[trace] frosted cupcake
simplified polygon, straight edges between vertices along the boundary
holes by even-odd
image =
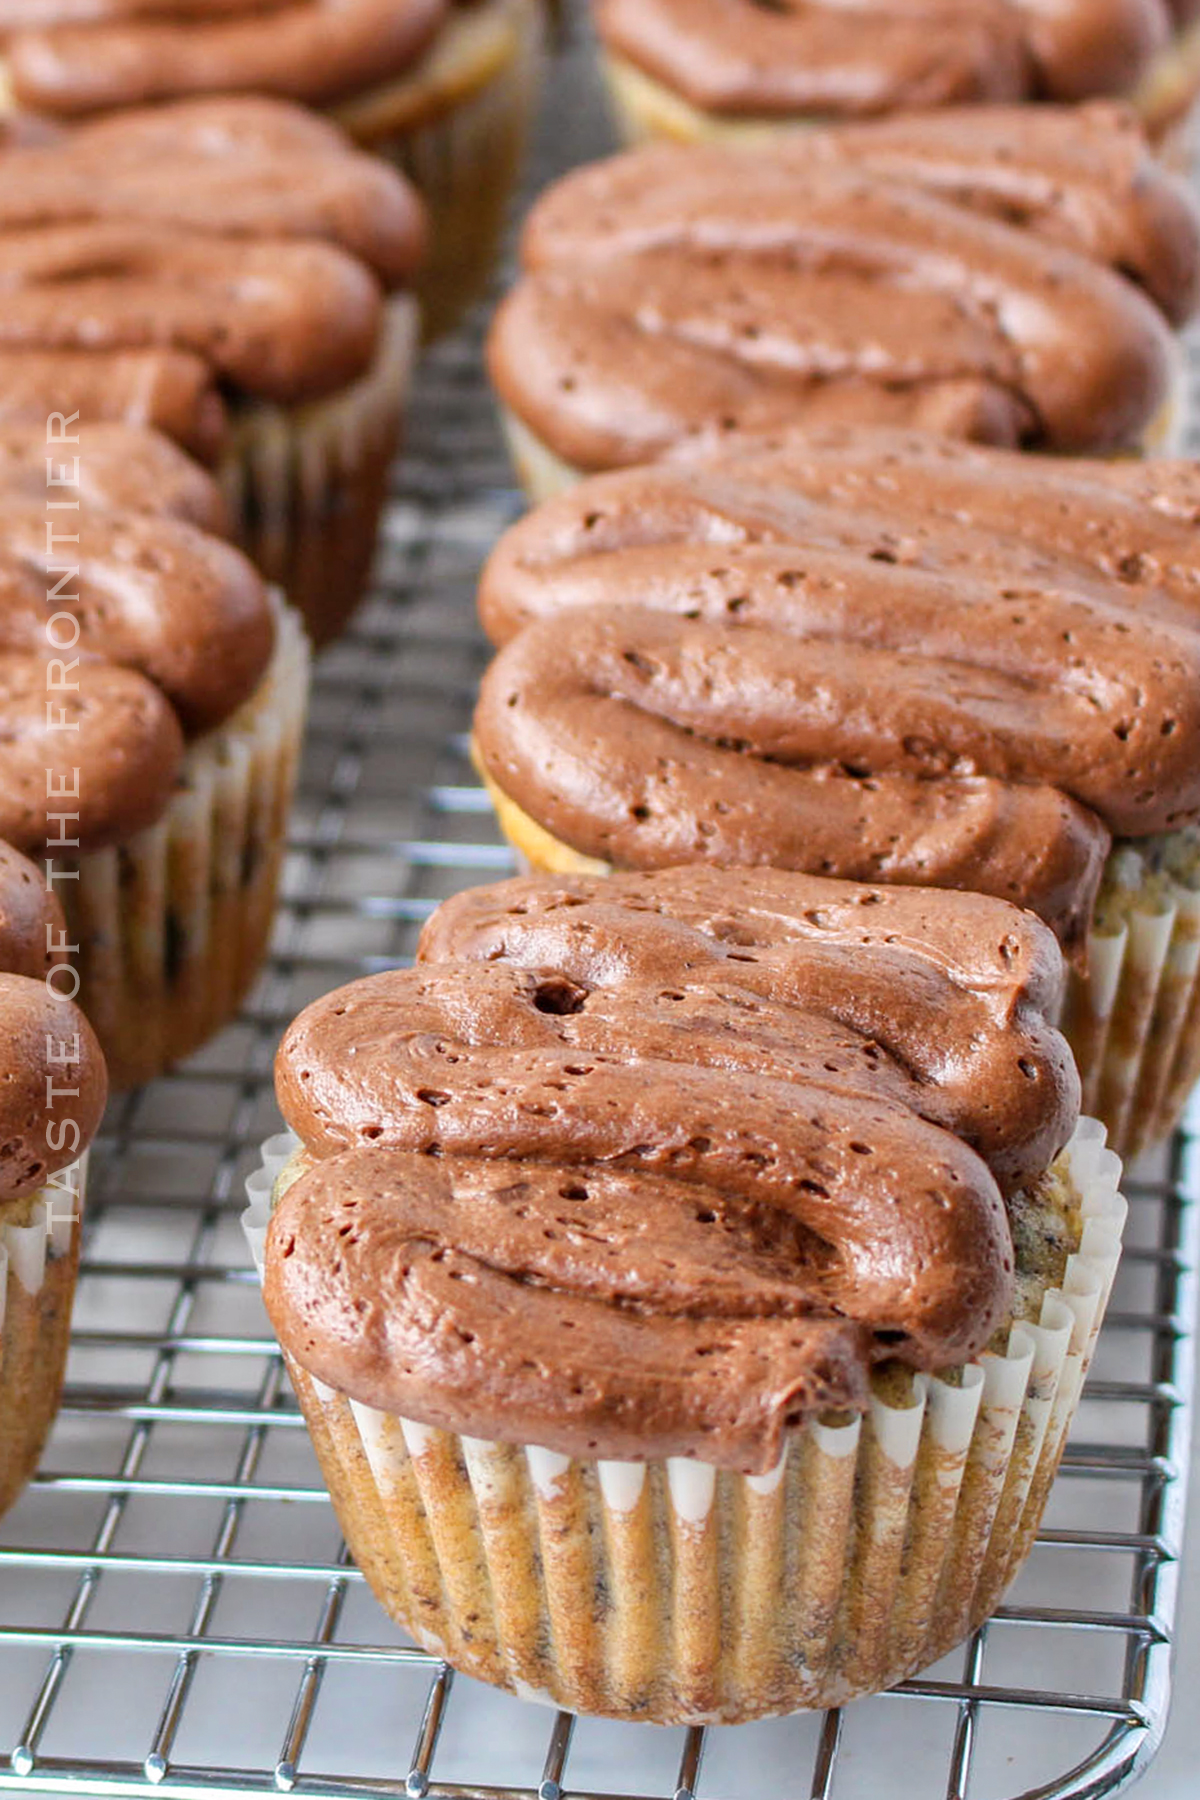
[[[421,1644],[471,1675],[573,1709],[669,1723],[728,1722],[840,1702],[891,1684],[951,1648],[993,1609],[1031,1544],[1088,1363],[1120,1248],[1119,1165],[1090,1121],[1077,1125],[1078,1082],[1064,1043],[1046,1021],[1062,976],[1053,936],[1033,918],[995,900],[827,882],[775,872],[685,870],[650,876],[518,882],[462,896],[434,915],[417,968],[352,984],[306,1010],[286,1034],[277,1065],[278,1097],[296,1137],[269,1145],[248,1225],[265,1262],[265,1295],[350,1546],[383,1605]]]
[[[991,443],[1101,454],[1158,444],[1172,427],[1177,350],[1171,331],[1194,311],[1200,278],[1200,221],[1188,188],[1155,162],[1130,114],[1101,104],[1090,108],[953,110],[786,137],[761,148],[655,146],[568,174],[534,208],[522,237],[523,276],[497,313],[488,359],[525,485],[537,499],[586,473],[627,465],[743,431],[837,422],[907,425]]]
[[[297,614],[274,598],[243,554],[190,520],[221,515],[216,486],[167,442],[126,428],[78,426],[76,442],[47,443],[45,434],[0,433],[0,837],[53,868],[52,885],[65,905],[78,995],[104,1046],[115,1086],[145,1080],[196,1048],[233,1014],[260,964],[267,943],[306,707],[309,651]]]
[[[69,123],[133,107],[210,95],[253,94],[300,102],[322,110],[359,144],[394,161],[418,185],[429,208],[433,227],[432,250],[417,282],[427,331],[444,330],[482,290],[492,266],[536,101],[542,32],[541,0],[280,0],[265,8],[255,0],[227,0],[182,8],[166,0],[95,0],[83,17],[71,0],[40,0],[32,7],[17,3],[0,5],[0,68],[10,110]]]
[[[422,206],[411,187],[387,165],[355,152],[336,128],[295,106],[248,99],[185,103],[116,115],[44,144],[0,151],[0,259],[7,295],[0,322],[0,421],[44,427],[48,414],[154,426],[215,469],[226,495],[231,530],[269,578],[284,586],[318,643],[336,635],[363,591],[403,413],[416,338],[416,307],[408,287],[421,258],[425,231]]]
[[[535,869],[657,868],[670,863],[769,864],[854,878],[978,889],[1034,908],[1057,931],[1072,963],[1065,1025],[1083,1074],[1085,1109],[1101,1117],[1123,1155],[1168,1133],[1200,1071],[1200,641],[1195,612],[1200,481],[1194,463],[1070,461],[956,446],[913,434],[828,430],[597,478],[541,508],[506,534],[483,576],[480,611],[500,653],[485,678],[476,719],[476,753],[510,839]]]
[[[34,1471],[59,1404],[78,1261],[88,1147],[102,1117],[106,1095],[105,1063],[94,1035],[78,1007],[62,996],[70,981],[61,967],[67,935],[61,908],[47,890],[40,870],[0,843],[0,1041],[4,1078],[0,1085],[0,1409],[0,1514],[7,1510]]]
[[[1102,96],[1128,97],[1152,129],[1166,128],[1189,106],[1200,80],[1193,0],[1064,0],[1050,7],[1030,0],[875,0],[866,7],[793,0],[765,7],[756,0],[593,0],[616,117],[628,140],[662,136],[682,140],[761,136],[789,127],[951,105],[1024,100],[1074,102]]]

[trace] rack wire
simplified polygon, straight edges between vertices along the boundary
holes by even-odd
[[[269,1069],[280,1030],[302,1005],[333,985],[408,959],[422,921],[445,894],[512,868],[466,758],[464,731],[485,652],[473,618],[477,565],[518,506],[481,379],[478,322],[429,357],[419,381],[410,443],[387,516],[376,590],[350,635],[322,659],[272,961],[240,1020],[186,1067],[114,1106],[97,1154],[66,1401],[41,1473],[0,1534],[0,1791],[205,1797],[292,1792],[324,1800],[384,1796],[543,1800],[630,1794],[657,1800],[739,1800],[775,1788],[824,1800],[894,1794],[900,1769],[906,1800],[1078,1800],[1113,1792],[1148,1763],[1165,1728],[1193,1397],[1200,1149],[1189,1128],[1130,1184],[1131,1242],[1075,1434],[1032,1560],[993,1622],[919,1680],[845,1711],[704,1732],[571,1720],[456,1678],[392,1629],[348,1559],[248,1270],[238,1221],[242,1182],[276,1123]],[[604,128],[578,34],[556,76],[538,174],[604,149]]]

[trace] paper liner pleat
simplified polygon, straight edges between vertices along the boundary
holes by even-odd
[[[234,1015],[266,952],[307,706],[309,663],[308,644],[296,614],[276,601],[276,648],[259,690],[222,726],[188,748],[175,794],[157,824],[120,846],[83,855],[70,864],[79,877],[59,883],[79,975],[78,998],[101,1039],[114,1088],[149,1079],[196,1048]]]
[[[780,1466],[762,1477],[744,1477],[697,1461],[585,1462],[549,1450],[460,1438],[350,1402],[288,1363],[349,1542],[383,1604],[421,1643],[474,1676],[571,1709],[669,1722],[732,1721],[841,1702],[893,1684],[958,1643],[993,1610],[1033,1542],[1086,1375],[1118,1261],[1126,1208],[1118,1188],[1121,1166],[1095,1120],[1083,1119],[1062,1157],[1080,1205],[1081,1242],[1035,1320],[1013,1322],[1005,1345],[957,1372],[912,1378],[907,1405],[876,1394],[864,1416],[813,1422],[792,1435]],[[252,1180],[245,1228],[260,1264],[273,1188],[297,1146],[286,1133],[264,1148],[263,1167]]]
[[[1200,1073],[1200,893],[1149,867],[1135,846],[1124,843],[1114,853],[1114,865],[1124,883],[1134,883],[1127,908],[1118,930],[1093,933],[1089,943],[1086,975],[1075,969],[1069,977],[1063,1024],[1081,1073],[1084,1109],[1105,1121],[1113,1148],[1127,1159],[1170,1134]]]
[[[58,1408],[68,1347],[71,1306],[78,1268],[80,1221],[86,1185],[87,1155],[52,1178],[22,1209],[25,1223],[0,1223],[0,1515],[14,1501],[34,1471]]]
[[[362,377],[328,399],[296,407],[244,401],[231,406],[230,442],[217,473],[226,502],[231,534],[270,581],[278,583],[302,616],[314,644],[319,647],[342,631],[365,589],[374,554],[379,516],[387,493],[388,473],[399,442],[419,336],[418,308],[410,295],[397,295],[386,303],[377,351],[371,367]]]

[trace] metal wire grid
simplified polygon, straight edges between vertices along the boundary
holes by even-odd
[[[270,1061],[281,1027],[316,993],[410,956],[420,923],[443,895],[511,868],[465,757],[464,725],[484,657],[471,606],[476,566],[516,506],[480,378],[477,330],[441,348],[422,373],[402,488],[387,518],[378,591],[352,635],[323,659],[273,958],[242,1019],[182,1071],[119,1103],[97,1154],[67,1400],[40,1477],[5,1523],[0,1545],[0,1789],[189,1797],[291,1791],[331,1800],[366,1794],[556,1800],[570,1794],[737,1800],[774,1786],[825,1797],[896,1795],[957,1797],[1004,1800],[1109,1794],[1147,1763],[1165,1726],[1192,1403],[1200,1150],[1187,1132],[1132,1186],[1132,1238],[1084,1407],[1039,1543],[1006,1606],[967,1646],[897,1692],[841,1712],[708,1733],[572,1721],[458,1679],[391,1629],[348,1561],[247,1269],[238,1223],[242,1179],[274,1126]],[[551,115],[546,153],[558,163],[599,144],[595,109],[571,104]],[[570,96],[583,76],[568,64],[555,89]]]

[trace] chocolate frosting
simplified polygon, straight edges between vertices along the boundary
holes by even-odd
[[[37,867],[6,843],[0,841],[0,1028],[5,1048],[5,1078],[0,1084],[0,1204],[24,1198],[85,1151],[100,1123],[107,1097],[107,1076],[103,1056],[92,1029],[76,1006],[51,990],[45,979],[49,970],[65,962],[66,926],[61,906]]]
[[[1073,948],[1085,933],[1111,834],[1138,838],[1200,816],[1200,580],[1194,559],[1200,480],[1190,464],[1109,464],[1026,458],[904,434],[833,430],[593,479],[537,511],[502,540],[481,584],[484,624],[504,648],[485,678],[475,725],[479,755],[496,785],[557,838],[581,852],[632,868],[676,862],[773,863],[843,876],[980,889],[1034,907]]]
[[[65,962],[66,921],[58,898],[46,885],[41,870],[6,843],[0,842],[0,972],[41,981],[50,969]]]
[[[828,1407],[865,1405],[871,1364],[894,1356],[916,1368],[944,1368],[982,1348],[1011,1302],[1013,1253],[1001,1190],[1039,1173],[1072,1129],[1079,1093],[1069,1054],[1044,1013],[1057,1000],[1062,967],[1050,934],[1029,916],[979,896],[918,895],[791,876],[683,870],[656,877],[514,882],[455,901],[426,931],[418,968],[362,980],[314,1004],[289,1029],[276,1062],[280,1106],[317,1164],[280,1197],[268,1240],[265,1300],[285,1348],[318,1378],[364,1402],[458,1432],[543,1444],[568,1454],[625,1458],[683,1454],[758,1473],[773,1467],[788,1429]]]
[[[44,981],[17,974],[0,974],[0,1030],[4,1038],[6,1079],[0,1086],[0,1203],[21,1198],[42,1186],[56,1171],[77,1160],[98,1129],[107,1098],[107,1074],[100,1046],[87,1020],[75,1005],[52,994]]]
[[[450,0],[82,0],[0,0],[0,38],[7,37],[11,84],[20,106],[65,117],[203,93],[261,92],[308,103],[328,102],[402,75],[430,46],[450,12]]]
[[[171,441],[157,432],[116,424],[95,424],[86,430],[86,448],[70,444],[48,444],[44,418],[37,427],[0,425],[0,494],[6,502],[25,498],[45,508],[47,500],[80,501],[84,506],[180,519],[220,536],[226,528],[226,511],[217,482]],[[47,486],[47,462],[52,464],[53,489]]]
[[[0,712],[6,727],[0,746],[0,835],[29,850],[76,835],[84,852],[124,840],[162,815],[176,784],[187,737],[221,725],[258,687],[274,649],[274,628],[267,592],[243,554],[182,517],[186,512],[220,514],[213,486],[200,471],[185,471],[174,448],[153,439],[139,447],[134,433],[81,430],[79,445],[47,446],[43,427],[39,449],[30,437],[0,436]],[[70,474],[78,453],[80,482],[46,487],[47,460],[57,475]],[[124,510],[118,501],[139,480],[138,511]],[[128,458],[119,474],[115,461],[130,438]],[[47,796],[47,769],[56,772],[55,793]],[[77,814],[66,826],[55,822],[57,814]]]
[[[201,454],[215,454],[224,428],[221,390],[291,405],[329,394],[364,372],[376,350],[384,288],[404,282],[421,257],[425,229],[419,200],[395,169],[352,150],[336,128],[296,107],[258,98],[183,103],[99,120],[41,145],[10,148],[0,155],[0,277],[6,296],[0,316],[0,378],[12,367],[18,391],[0,402],[0,421],[40,422],[55,405],[84,417],[156,425]]]
[[[608,47],[701,108],[720,114],[859,116],[967,102],[1034,97],[1069,101],[1130,92],[1170,40],[1171,22],[1164,0],[934,0],[680,0],[594,0],[598,28]]]
[[[1168,395],[1173,353],[1166,317],[1178,323],[1195,307],[1200,262],[1200,219],[1186,189],[1153,161],[1129,115],[1106,104],[1082,110],[976,109],[788,135],[762,147],[654,146],[569,174],[535,206],[522,240],[525,274],[499,311],[489,344],[492,379],[511,410],[564,461],[586,471],[644,461],[684,442],[794,423],[865,422],[913,425],[992,442],[1103,452],[1136,443]]]

